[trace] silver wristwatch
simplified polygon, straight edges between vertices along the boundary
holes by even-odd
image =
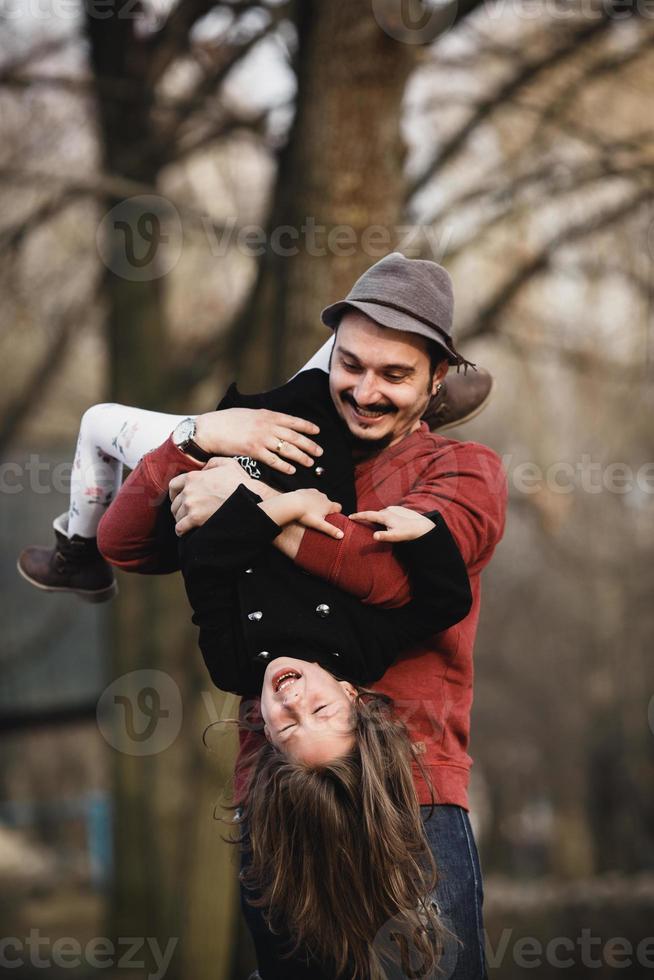
[[[172,436],[173,442],[180,450],[198,461],[206,463],[211,459],[213,454],[201,448],[194,440],[196,432],[196,420],[190,416],[180,421],[173,431]]]

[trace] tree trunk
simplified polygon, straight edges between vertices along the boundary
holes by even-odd
[[[106,305],[106,325],[110,367],[109,374],[111,397],[121,402],[154,408],[161,404],[163,370],[167,336],[161,282],[157,276],[156,253],[147,270],[138,270],[130,261],[129,249],[136,251],[133,240],[140,211],[138,200],[107,197],[103,203],[107,212],[119,204],[120,211],[115,220],[103,223],[102,254],[105,266],[103,295]],[[90,43],[90,59],[94,77],[103,168],[106,173],[155,186],[159,168],[156,136],[151,117],[152,92],[148,80],[148,59],[146,46],[135,34],[135,16],[98,18],[95,3],[87,0],[87,33]],[[134,271],[144,273],[140,278],[133,278]],[[155,254],[160,242],[155,241]]]
[[[223,844],[209,804],[216,776],[201,742],[202,724],[182,729],[174,742],[149,756],[117,751],[113,754],[114,872],[110,915],[112,936],[156,937],[162,950],[176,939],[174,956],[167,971],[168,980],[222,980],[230,974],[230,945],[236,926],[235,876],[229,850]],[[118,208],[102,225],[101,253],[105,266],[103,284],[109,369],[109,399],[159,410],[166,403],[165,378],[167,335],[163,290],[157,262],[158,239],[153,241],[155,253],[141,279],[135,238],[144,209],[140,198],[124,200],[108,197],[103,203],[106,212]],[[147,80],[148,58],[144,45],[134,32],[134,17],[98,19],[90,11],[87,24],[98,106],[99,134],[105,172],[155,187],[159,169],[156,134],[151,119],[151,94]],[[114,680],[136,670],[165,671],[182,691],[182,714],[197,720],[199,691],[189,693],[189,676],[202,668],[180,580],[130,576],[112,608],[110,679]],[[134,729],[143,729],[146,720],[138,714],[136,702]],[[158,674],[151,673],[153,689],[158,690]],[[210,917],[214,927],[198,929],[198,920],[206,927]],[[230,768],[233,752],[226,754],[225,765]],[[118,713],[117,724],[127,723]],[[169,710],[162,697],[161,709]]]
[[[327,3],[316,0],[303,0],[298,10],[299,49],[297,59],[298,93],[296,116],[287,145],[281,157],[268,231],[268,248],[261,262],[256,288],[233,336],[233,354],[239,377],[253,390],[283,381],[298,368],[329,335],[319,319],[320,308],[346,294],[357,276],[395,246],[402,205],[404,149],[400,132],[400,108],[406,82],[414,62],[415,47],[392,40],[379,27],[367,0]]]

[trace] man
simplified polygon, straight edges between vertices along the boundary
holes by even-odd
[[[437,805],[429,820],[431,792],[416,768],[415,780],[427,832],[441,876],[436,900],[443,918],[463,944],[456,947],[446,974],[459,980],[477,980],[485,975],[481,911],[482,893],[480,869],[467,811],[467,785],[471,761],[467,753],[472,695],[472,654],[479,613],[480,576],[503,532],[507,490],[499,457],[483,445],[452,441],[432,432],[421,420],[451,365],[465,363],[452,341],[453,295],[448,273],[434,262],[407,259],[394,252],[365,272],[345,299],[323,310],[322,320],[336,332],[329,372],[329,390],[337,412],[350,436],[354,460],[358,516],[333,515],[328,520],[343,532],[339,539],[291,524],[275,540],[275,546],[304,569],[368,603],[393,606],[408,599],[408,578],[384,534],[371,527],[383,509],[398,504],[421,513],[440,511],[466,563],[473,597],[472,610],[461,623],[402,655],[375,686],[393,697],[432,783]],[[151,503],[170,487],[178,535],[204,523],[239,483],[232,466],[217,460],[201,470],[197,452],[223,457],[243,453],[287,472],[294,464],[320,467],[320,450],[311,431],[289,416],[235,409],[199,416],[190,442],[169,441],[145,458],[129,479],[101,525],[98,545],[110,561],[129,570],[156,572],[174,568],[174,560],[164,556]],[[263,497],[279,492],[259,483],[256,491]],[[242,740],[245,751],[259,733],[248,733]]]

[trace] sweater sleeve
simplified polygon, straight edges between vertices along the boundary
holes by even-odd
[[[98,548],[107,561],[124,570],[148,574],[165,574],[179,569],[178,543],[168,497],[168,484],[172,478],[185,472],[202,469],[204,465],[183,454],[169,437],[165,443],[145,456],[128,477],[115,499],[102,518],[98,530]]]
[[[396,553],[408,570],[412,600],[395,610],[357,603],[356,615],[352,617],[355,627],[353,640],[359,644],[363,661],[370,669],[369,675],[361,680],[369,682],[379,679],[400,653],[436,633],[450,628],[466,617],[472,607],[472,595],[465,563],[443,517],[435,511],[425,515],[434,522],[434,528],[415,540],[395,544]]]
[[[445,453],[437,455],[405,494],[373,505],[370,500],[359,501],[360,508],[381,507],[398,504],[421,513],[437,510],[443,517],[458,547],[470,576],[478,574],[489,560],[503,532],[507,497],[506,480],[500,458],[487,447],[474,443],[457,443]],[[406,602],[410,594],[409,576],[390,544],[374,541],[372,529],[353,522],[343,515],[333,515],[328,519],[345,533],[339,541],[313,530],[305,531],[295,560],[303,569],[332,583],[369,604],[394,607]]]

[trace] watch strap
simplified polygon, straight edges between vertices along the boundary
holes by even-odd
[[[194,418],[189,416],[181,421],[173,432],[173,440],[179,450],[200,462],[207,463],[213,456],[213,454],[205,450],[196,443],[193,438],[196,432],[196,423]],[[177,435],[177,431],[183,426],[187,426],[186,431]],[[186,432],[190,433],[184,439]]]
[[[192,439],[188,439],[179,447],[185,453],[198,461],[206,463],[214,456],[211,453],[203,449]]]

